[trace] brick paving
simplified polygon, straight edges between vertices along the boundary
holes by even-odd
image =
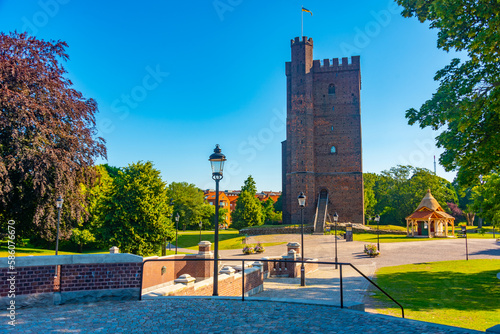
[[[331,306],[281,302],[245,301],[223,298],[165,297],[152,300],[119,302],[103,302],[92,304],[70,305],[23,309],[19,310],[17,315],[18,323],[15,327],[8,326],[6,316],[2,314],[0,331],[10,333],[136,333],[296,333],[410,333],[481,333],[475,331],[417,321],[336,308]]]

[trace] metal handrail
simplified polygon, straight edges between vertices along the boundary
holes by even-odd
[[[308,263],[332,265],[340,265],[339,277],[340,279],[340,304],[341,308],[344,308],[343,293],[343,266],[350,266],[370,283],[383,293],[401,308],[402,318],[404,318],[404,309],[402,305],[363,273],[351,263],[337,262],[331,262],[316,261]],[[275,260],[269,259],[220,259],[217,261],[242,262],[242,301],[245,301],[245,261],[254,261],[280,263],[302,263],[302,260],[274,259]],[[157,262],[164,261],[168,262],[183,261],[215,261],[212,259],[201,259],[186,258],[182,259],[148,259],[142,262],[141,275],[140,274],[141,286],[139,300],[142,300],[143,281],[144,265],[148,262]]]

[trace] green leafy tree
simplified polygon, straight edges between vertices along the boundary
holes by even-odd
[[[101,230],[103,238],[108,242],[108,246],[118,246],[122,252],[132,253],[144,256],[157,253],[164,238],[172,238],[174,231],[170,218],[172,209],[169,204],[166,184],[162,180],[159,171],[154,168],[151,162],[138,162],[122,169],[114,180],[113,184],[112,195],[105,201],[103,211],[103,223]]]
[[[96,239],[93,233],[87,229],[82,229],[76,228],[72,230],[71,241],[78,245],[78,253],[82,253],[84,245],[95,242],[97,240]]]
[[[453,59],[449,65],[437,72],[434,79],[439,82],[439,87],[430,100],[426,101],[419,110],[411,108],[405,113],[410,125],[417,123],[423,128],[428,127],[441,131],[437,138],[437,145],[446,149],[440,157],[440,163],[449,171],[458,169],[457,178],[460,184],[473,186],[480,175],[486,175],[500,167],[500,114],[499,110],[500,100],[500,69],[498,65],[500,54],[499,42],[500,18],[500,7],[496,1],[484,0],[473,1],[457,0],[453,1],[443,0],[397,0],[397,4],[404,6],[403,17],[416,17],[422,22],[428,21],[430,28],[438,29],[438,47],[446,50],[466,51],[467,55],[466,60]]]
[[[283,202],[282,195],[280,195],[277,200],[274,204],[274,211],[277,212],[282,212]]]
[[[482,228],[482,219],[494,224],[497,224],[500,213],[500,175],[496,173],[492,173],[482,178],[483,182],[476,186],[472,189],[473,207],[475,212],[477,212],[480,217],[480,222],[477,227]]]
[[[375,184],[378,179],[378,175],[374,173],[363,173],[364,185],[364,207],[366,220],[370,217],[374,217],[376,215],[375,211],[375,206],[377,202],[375,195]]]
[[[259,199],[256,196],[256,186],[251,174],[245,181],[240,194],[236,202],[236,206],[232,214],[232,226],[237,229],[241,229],[246,227],[262,225],[264,222],[262,210],[262,206]]]
[[[174,214],[175,216],[178,212],[180,216],[179,223],[180,230],[184,224],[187,228],[196,230],[199,229],[199,225],[200,220],[203,220],[203,215],[206,214],[204,207],[206,205],[203,191],[198,188],[193,184],[189,184],[185,182],[172,182],[170,185],[167,193],[168,197],[172,199],[174,204]]]
[[[236,202],[236,206],[232,214],[232,226],[238,230],[246,227],[262,225],[264,223],[263,219],[262,208],[260,202],[254,195],[247,191],[240,192],[240,194]]]
[[[71,222],[79,221],[85,213],[84,196],[81,190],[81,184],[91,184],[95,176],[93,166],[96,159],[106,157],[105,140],[96,136],[95,115],[98,111],[96,101],[85,98],[82,93],[74,89],[61,62],[70,59],[65,50],[68,45],[62,41],[46,41],[31,37],[24,33],[0,33],[0,220],[5,221],[12,219],[16,220],[16,234],[34,239],[55,240],[57,216],[54,200],[61,195],[64,199],[60,235],[61,239],[68,239],[72,227]]]
[[[271,221],[270,219],[274,212],[274,201],[270,198],[269,198],[265,201],[263,201],[261,202],[262,208],[263,219],[265,223],[267,223]]]
[[[95,170],[97,177],[91,186],[81,185],[85,200],[84,206],[86,213],[81,219],[74,224],[75,228],[72,229],[71,239],[78,247],[78,251],[82,252],[83,246],[90,243],[97,241],[97,238],[102,241],[99,234],[102,226],[102,217],[104,216],[105,202],[111,195],[113,184],[113,179],[108,173],[108,165],[100,165],[92,167]]]
[[[254,195],[256,195],[257,191],[256,184],[252,176],[250,174],[245,181],[243,186],[241,189],[242,192],[245,191],[249,192]]]
[[[374,209],[374,214],[381,214],[381,221],[385,224],[405,225],[405,218],[415,210],[429,188],[433,195],[436,199],[446,211],[451,212],[446,204],[447,202],[457,203],[458,199],[454,188],[450,182],[438,176],[426,169],[409,166],[396,166],[387,171],[383,171],[375,183],[374,190],[377,203]]]

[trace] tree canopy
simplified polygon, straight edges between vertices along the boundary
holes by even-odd
[[[500,39],[500,5],[495,0],[480,0],[472,1],[458,0],[454,1],[440,0],[397,0],[397,4],[404,6],[403,17],[416,17],[422,22],[428,21],[431,28],[439,29],[437,46],[445,50],[465,51],[468,55],[465,60],[453,59],[449,65],[437,72],[434,79],[440,83],[435,94],[418,109],[411,108],[405,113],[410,125],[417,123],[423,128],[428,127],[441,131],[437,138],[437,145],[446,149],[440,157],[440,162],[447,171],[458,170],[457,179],[461,185],[474,185],[480,175],[486,175],[500,167],[500,97],[500,68],[499,63],[500,49],[499,45]]]
[[[264,217],[262,211],[262,206],[259,199],[255,196],[257,192],[255,182],[251,175],[245,180],[245,181],[240,194],[236,202],[236,206],[231,216],[232,218],[232,226],[237,229],[241,229],[246,227],[260,225],[264,224]]]
[[[184,223],[189,229],[198,229],[200,220],[207,222],[212,215],[212,210],[207,208],[208,204],[205,203],[203,191],[198,188],[193,184],[189,184],[186,182],[172,182],[170,185],[167,193],[169,198],[173,200],[174,208],[173,213],[175,216],[178,212],[180,216],[179,223],[181,227]]]
[[[140,255],[149,255],[158,251],[164,238],[170,237],[173,233],[173,225],[170,219],[172,209],[169,204],[166,183],[162,181],[159,171],[154,168],[151,162],[138,162],[122,169],[113,182],[112,195],[104,201],[104,213],[101,231],[103,239],[109,242],[109,246],[117,246],[124,252],[128,252]]]
[[[95,114],[98,110],[95,100],[85,98],[80,92],[72,88],[72,82],[65,77],[66,71],[60,61],[67,61],[69,57],[65,50],[67,43],[60,41],[45,41],[30,37],[25,33],[0,33],[0,218],[5,221],[13,218],[18,223],[16,231],[21,236],[36,236],[51,240],[55,239],[55,226],[57,214],[54,202],[58,196],[64,197],[63,221],[78,221],[85,212],[83,203],[84,199],[80,185],[91,183],[96,172],[91,168],[96,158],[106,157],[105,141],[96,135]],[[61,235],[68,235],[72,227],[65,224],[61,224]]]
[[[381,222],[388,224],[403,225],[406,217],[414,211],[426,193],[427,189],[431,189],[432,194],[446,211],[451,212],[446,204],[450,202],[455,203],[458,201],[455,189],[449,181],[435,175],[429,170],[421,168],[409,166],[397,166],[377,174],[363,175],[370,181],[365,184],[365,188],[373,188],[369,192],[373,191],[375,199],[373,201],[375,204],[369,213],[367,210],[367,216],[381,214]]]
[[[476,186],[472,190],[472,195],[473,203],[472,207],[479,216],[495,226],[498,226],[500,222],[500,175],[496,173],[484,176],[482,179],[483,182]]]

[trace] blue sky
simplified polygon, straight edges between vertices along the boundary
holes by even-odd
[[[279,0],[273,1],[227,0],[178,2],[166,1],[87,1],[55,0],[28,1],[0,0],[0,31],[26,31],[42,39],[67,41],[70,60],[64,65],[76,88],[97,101],[99,106],[97,121],[100,135],[107,140],[108,164],[121,167],[140,160],[153,162],[167,183],[185,181],[203,188],[214,188],[208,158],[218,143],[228,160],[221,189],[239,189],[248,175],[253,175],[259,190],[281,190],[281,143],[285,138],[286,93],[285,78],[285,62],[290,60],[290,40],[301,33],[301,4],[315,15],[304,14],[304,34],[314,39],[314,59],[335,58],[360,55],[362,80],[361,101],[363,140],[363,172],[379,172],[400,164],[406,164],[433,169],[433,156],[442,153],[435,146],[435,131],[408,125],[404,115],[409,107],[418,107],[430,97],[438,85],[433,79],[435,73],[457,55],[436,49],[437,32],[413,19],[406,19],[400,16],[401,9],[392,1],[361,0],[356,2]],[[437,174],[451,181],[455,173],[447,173],[438,165]]]

